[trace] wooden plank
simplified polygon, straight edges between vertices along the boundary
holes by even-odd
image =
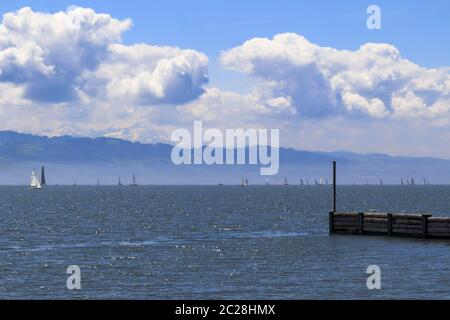
[[[360,221],[356,218],[353,218],[339,217],[334,217],[333,219],[334,221],[347,222],[357,222]]]
[[[385,213],[364,213],[364,216],[368,218],[372,218],[387,219],[387,214]]]
[[[446,225],[446,226],[450,225],[450,222],[444,221],[429,220],[428,223],[430,225]]]
[[[334,217],[357,217],[358,215],[358,213],[350,213],[336,212],[335,214],[334,212]]]
[[[435,223],[428,223],[428,228],[449,228],[450,226],[449,224]]]
[[[450,233],[450,228],[428,228],[428,233]]]
[[[398,219],[393,219],[393,223],[404,224],[410,224],[421,225],[422,223],[421,218],[420,220],[416,219],[400,219],[396,218]]]
[[[420,229],[399,229],[394,227],[393,229],[393,233],[395,234],[397,233],[414,234],[422,235],[422,230]]]
[[[359,230],[358,227],[359,226],[338,226],[340,225],[336,226],[335,224],[334,229],[335,230]]]
[[[399,224],[393,223],[393,228],[400,229],[409,229],[422,230],[422,226],[420,225],[413,225],[403,224]]]
[[[420,220],[422,219],[422,215],[418,214],[393,214],[393,219],[416,219]]]
[[[445,222],[450,223],[450,217],[429,217],[428,220],[429,223],[434,222]]]
[[[358,225],[359,223],[359,221],[357,220],[352,220],[354,221],[348,220],[344,220],[334,219],[333,225],[334,223],[334,225],[339,224],[353,224]]]
[[[370,232],[383,233],[387,234],[388,230],[386,226],[386,228],[376,228],[370,227],[372,228],[364,228],[364,232]]]
[[[371,222],[378,223],[387,223],[388,218],[370,218],[364,217],[364,223],[373,223]]]
[[[338,225],[334,225],[334,230],[351,230],[358,229],[358,226],[346,226]]]
[[[428,236],[428,237],[433,238],[449,239],[450,237],[450,233],[430,233],[429,231]]]
[[[364,223],[364,229],[369,228],[388,228],[387,223]]]

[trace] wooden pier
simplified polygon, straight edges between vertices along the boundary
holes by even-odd
[[[336,211],[336,162],[333,160],[333,211],[329,213],[329,230],[330,234],[368,235],[377,235],[407,237],[443,239],[450,239],[450,217],[434,217],[428,214],[406,214],[384,213],[346,212],[340,212]]]
[[[383,213],[364,213],[330,212],[329,217],[329,229],[331,234],[375,235],[426,238],[450,239],[450,217],[435,217],[425,214],[405,214]]]

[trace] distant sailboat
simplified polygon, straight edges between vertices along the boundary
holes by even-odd
[[[403,187],[404,183],[402,177],[401,180],[401,184]]]
[[[37,177],[35,170],[33,169],[31,176],[30,187],[30,189],[41,189],[42,187],[41,183],[40,182]]]
[[[287,186],[288,185],[289,185],[286,177],[284,177],[284,180],[283,185]]]
[[[318,185],[317,179],[315,179],[315,185]]]
[[[41,182],[41,186],[45,186],[46,185],[46,181],[45,176],[44,166],[42,166],[41,171],[41,179],[40,184]]]
[[[77,180],[75,178],[73,186],[77,186]]]
[[[300,185],[303,186],[304,184],[303,179],[300,180]]]
[[[245,180],[245,186],[248,186],[249,184],[247,177]]]
[[[118,186],[122,186],[121,179],[119,175],[118,182]]]
[[[412,178],[411,181],[411,185],[415,185],[414,178]]]
[[[383,186],[383,182],[381,178],[380,179],[380,185]]]
[[[138,183],[137,185],[135,175],[133,172],[132,177],[132,182],[131,186],[138,186]]]
[[[326,186],[329,186],[329,183],[327,179],[326,180]]]

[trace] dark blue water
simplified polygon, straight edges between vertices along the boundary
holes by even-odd
[[[328,236],[328,212],[331,206],[331,188],[290,186],[251,186],[247,188],[228,186],[197,186],[79,187],[48,187],[39,191],[30,191],[23,187],[0,187],[0,298],[56,298],[187,299],[311,299],[450,298],[450,241],[361,236]],[[340,187],[338,209],[352,211],[426,212],[441,215],[450,215],[450,186],[424,186],[396,187],[390,186]],[[366,268],[374,263],[381,268],[381,290],[368,290],[366,286]],[[81,269],[81,290],[68,290],[66,286],[66,267],[77,264]]]

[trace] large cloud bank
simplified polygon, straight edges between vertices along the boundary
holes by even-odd
[[[315,45],[300,35],[289,33],[275,35],[274,39],[254,38],[237,47],[224,52],[221,57],[222,64],[227,68],[243,72],[262,81],[262,90],[272,98],[291,102],[300,115],[308,117],[324,117],[336,115],[358,116],[365,115],[377,118],[415,116],[432,117],[448,115],[450,107],[450,75],[447,69],[426,69],[402,58],[400,53],[393,45],[368,43],[362,46],[356,51],[341,50]]]
[[[186,102],[196,98],[203,93],[203,85],[208,82],[207,69],[207,56],[193,50],[182,50],[177,48],[142,45],[128,46],[121,44],[121,34],[132,26],[129,19],[121,21],[113,18],[107,14],[99,14],[90,9],[72,6],[68,11],[51,14],[35,12],[28,8],[24,8],[16,12],[5,14],[0,29],[0,81],[7,82],[23,87],[25,98],[38,102],[70,102],[82,98],[96,98],[100,95],[117,99],[126,99],[131,102],[146,103],[144,102],[175,104]]]

